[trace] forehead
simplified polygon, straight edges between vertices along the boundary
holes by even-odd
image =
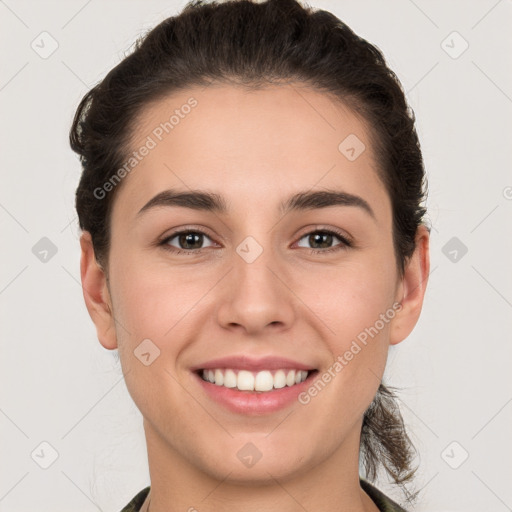
[[[250,91],[237,86],[217,85],[190,88],[170,95],[146,107],[139,116],[133,128],[130,149],[138,154],[137,161],[123,183],[119,196],[131,200],[123,202],[136,212],[149,199],[167,188],[198,189],[220,192],[230,199],[229,204],[241,209],[281,202],[284,195],[309,189],[336,188],[365,197],[368,202],[381,204],[385,210],[387,197],[384,187],[378,177],[369,132],[363,120],[341,102],[326,94],[298,85],[287,84]]]

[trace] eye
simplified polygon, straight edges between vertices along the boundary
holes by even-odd
[[[212,243],[206,246],[202,246],[205,238],[211,241],[207,234],[200,230],[193,230],[189,229],[176,232],[162,240],[159,244],[169,251],[179,253],[192,253],[196,254],[200,253],[203,248],[215,245]]]
[[[162,240],[159,243],[164,249],[177,254],[201,254],[202,249],[216,245],[204,231],[197,229],[185,229],[173,233]],[[314,246],[309,250],[311,254],[322,254],[345,249],[353,245],[351,241],[340,232],[333,230],[324,229],[312,231],[301,237],[297,245],[300,247],[307,247],[304,243]],[[204,246],[205,239],[209,241],[208,245]],[[340,242],[335,245],[331,244],[337,240]]]
[[[333,230],[322,230],[313,231],[303,236],[298,242],[298,246],[303,247],[307,247],[300,242],[304,239],[306,244],[310,244],[313,246],[310,251],[312,254],[325,253],[342,250],[348,247],[352,247],[352,243],[340,232]],[[336,238],[341,242],[333,246],[331,245]]]

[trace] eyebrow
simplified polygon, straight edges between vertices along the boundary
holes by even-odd
[[[137,217],[153,208],[166,207],[183,207],[200,211],[205,211],[220,214],[227,214],[229,210],[228,205],[223,196],[212,192],[195,190],[183,191],[170,189],[161,192],[148,201],[138,212]],[[279,204],[279,212],[284,215],[292,211],[299,211],[325,208],[333,206],[348,206],[360,208],[376,220],[375,214],[368,202],[359,196],[338,190],[322,190],[320,191],[307,191],[297,193]]]

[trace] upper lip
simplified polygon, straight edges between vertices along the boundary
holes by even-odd
[[[252,371],[287,369],[306,370],[314,370],[315,368],[310,365],[305,364],[287,358],[274,356],[267,356],[255,358],[247,355],[235,355],[207,361],[193,367],[191,371],[196,371],[204,369],[220,369],[225,368],[238,369]]]

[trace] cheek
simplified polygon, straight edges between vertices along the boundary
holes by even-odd
[[[119,262],[111,281],[115,282],[113,299],[116,316],[121,321],[133,340],[145,338],[155,339],[157,343],[167,337],[172,336],[172,331],[178,330],[178,324],[186,317],[208,288],[208,284],[200,274],[188,269],[174,269],[140,259],[135,258]]]
[[[194,306],[205,292],[205,286],[188,277],[190,273],[171,272],[155,265],[150,265],[140,260],[127,258],[121,262],[119,258],[111,277],[114,312],[116,319],[116,332],[118,343],[119,354],[127,387],[131,396],[145,417],[150,418],[154,424],[165,424],[170,430],[174,429],[175,418],[169,418],[159,404],[166,403],[169,410],[186,410],[186,403],[182,403],[183,397],[180,386],[176,381],[182,377],[176,373],[176,363],[189,342],[197,336],[197,322],[193,313]]]
[[[387,260],[383,256],[357,265],[342,265],[307,274],[302,280],[301,290],[297,293],[311,309],[325,333],[324,343],[331,356],[332,365],[324,372],[328,390],[320,392],[327,401],[338,404],[340,410],[351,411],[355,418],[364,411],[374,397],[384,370],[388,354],[390,325],[397,312],[393,306],[396,276],[394,272],[393,260]],[[313,396],[319,391],[312,390]]]
[[[360,333],[374,325],[387,310],[392,307],[396,283],[392,263],[382,264],[376,259],[372,261],[328,267],[307,273],[301,273],[294,282],[300,283],[298,294],[324,324],[328,329],[333,351],[339,351],[343,349],[347,342],[354,338]],[[387,332],[389,325],[381,326],[379,321],[379,329],[383,335]]]

